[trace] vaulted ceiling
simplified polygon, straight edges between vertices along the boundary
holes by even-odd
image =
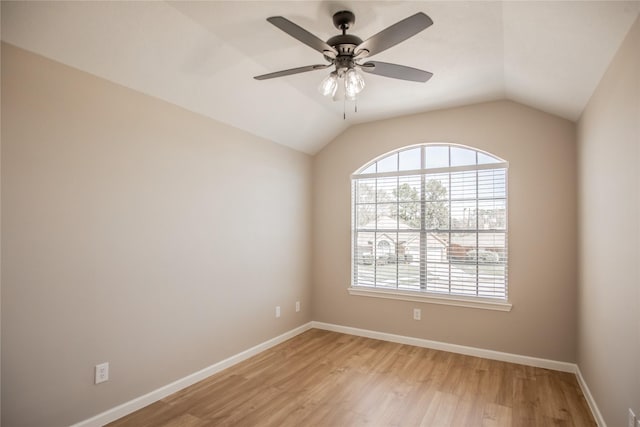
[[[397,1],[341,1],[81,2],[2,2],[2,40],[17,46],[293,148],[313,154],[352,124],[407,114],[491,100],[510,99],[571,120],[577,119],[640,10],[640,1],[524,1],[520,2],[482,1],[413,2]],[[350,9],[357,17],[351,32],[364,39],[420,10],[432,18],[434,25],[398,45],[371,58],[431,71],[435,75],[426,83],[415,83],[365,74],[366,86],[358,99],[356,114],[351,103],[347,103],[345,121],[342,102],[335,102],[319,94],[317,88],[329,69],[262,81],[253,80],[255,75],[323,62],[322,55],[271,25],[265,18],[281,14],[324,40],[338,33],[331,21],[333,12]]]

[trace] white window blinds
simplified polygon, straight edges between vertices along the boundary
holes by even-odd
[[[393,152],[365,166],[352,175],[352,246],[352,287],[379,288],[507,300],[507,162],[489,154],[463,146],[448,144],[424,144]]]

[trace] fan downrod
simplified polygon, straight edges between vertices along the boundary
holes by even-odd
[[[350,28],[355,22],[355,16],[353,12],[346,10],[336,12],[333,16],[333,23],[336,28],[344,32]]]

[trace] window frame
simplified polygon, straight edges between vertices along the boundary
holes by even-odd
[[[347,291],[352,295],[449,305],[473,308],[479,308],[502,311],[510,311],[513,305],[509,302],[508,281],[508,162],[500,157],[477,148],[459,144],[439,142],[435,143],[423,143],[406,146],[393,150],[377,157],[356,170],[351,176],[351,284]],[[420,260],[419,275],[419,290],[400,289],[397,277],[394,288],[378,287],[375,278],[372,286],[357,284],[358,252],[358,233],[368,232],[359,230],[357,214],[357,206],[363,206],[356,201],[356,187],[359,180],[409,176],[414,177],[419,176],[421,181],[421,194],[418,199],[422,214],[427,203],[424,193],[425,178],[438,174],[446,174],[451,180],[451,175],[463,171],[504,170],[504,229],[484,229],[479,226],[477,216],[475,228],[463,230],[467,232],[472,231],[478,237],[482,233],[492,233],[504,234],[504,297],[489,297],[477,296],[480,288],[479,275],[479,266],[476,270],[475,281],[476,295],[466,295],[459,293],[452,293],[451,289],[453,281],[450,272],[448,278],[449,292],[436,292],[427,290],[429,283],[426,278],[427,233],[435,234],[433,229],[426,229],[424,215],[421,215],[420,229],[411,231],[421,233],[419,253]],[[427,147],[447,147],[448,167],[427,167],[426,153]],[[469,165],[451,166],[451,147],[474,151],[475,164]],[[401,170],[401,153],[420,148],[420,169]],[[396,171],[387,172],[367,171],[379,162],[396,155]],[[440,230],[450,236],[456,232],[451,223],[451,212],[452,198],[448,187],[447,201],[448,205],[449,222],[446,229]],[[492,163],[479,162],[479,153],[497,161]],[[447,246],[447,266],[456,265],[449,257],[451,246]],[[478,202],[483,200],[476,191],[474,198],[477,212]],[[373,255],[374,274],[377,274],[377,254]],[[376,187],[374,206],[380,205],[378,190]],[[395,233],[402,231],[398,222]],[[475,251],[481,250],[476,239]],[[396,263],[399,252],[396,245]],[[377,225],[374,233],[380,233]],[[491,200],[500,200],[495,195]],[[481,262],[476,259],[476,267]],[[423,267],[425,271],[423,280]]]

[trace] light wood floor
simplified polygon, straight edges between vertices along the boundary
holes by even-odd
[[[330,332],[313,329],[119,420],[108,426],[162,427],[245,426],[444,426],[596,426],[574,375],[560,372]]]

